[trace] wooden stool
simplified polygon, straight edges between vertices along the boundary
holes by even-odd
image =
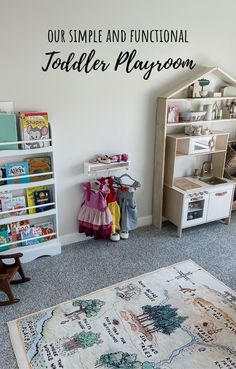
[[[21,253],[14,253],[16,254],[2,255],[0,253],[0,291],[2,291],[6,293],[8,297],[9,300],[5,301],[0,301],[0,306],[12,304],[20,301],[20,299],[14,298],[14,296],[11,288],[11,284],[15,284],[22,283],[29,281],[30,281],[30,278],[27,278],[24,273],[21,263],[20,258],[24,255]],[[1,260],[7,259],[11,259],[12,257],[16,261],[12,264],[6,264]],[[12,281],[13,278],[18,271],[19,275],[20,273],[21,279]]]

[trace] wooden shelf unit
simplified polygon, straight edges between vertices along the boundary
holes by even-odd
[[[230,118],[223,116],[223,119],[206,120],[191,122],[168,123],[167,119],[168,109],[170,105],[180,104],[184,112],[190,110],[197,111],[202,109],[195,110],[197,105],[205,105],[217,101],[225,105],[227,101],[236,99],[234,96],[211,97],[188,97],[189,86],[195,83],[200,79],[205,78],[211,81],[208,89],[213,88],[214,91],[218,91],[220,87],[231,85],[236,86],[236,80],[217,67],[203,67],[202,69],[192,74],[192,76],[181,82],[174,88],[170,89],[167,93],[157,98],[156,125],[155,155],[154,162],[153,204],[153,223],[158,229],[162,229],[164,191],[165,185],[170,187],[168,191],[171,193],[171,187],[174,181],[177,162],[182,160],[182,169],[184,169],[184,160],[212,160],[213,170],[212,174],[216,176],[223,177],[226,153],[226,148],[228,141],[236,139],[236,118]],[[177,146],[179,141],[189,136],[184,135],[184,127],[189,125],[201,125],[206,126],[213,131],[220,126],[221,134],[221,139],[217,134],[218,145],[216,145],[216,150],[209,153],[203,153],[191,155],[178,154]],[[186,175],[183,170],[181,177]]]

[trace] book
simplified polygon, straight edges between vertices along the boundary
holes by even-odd
[[[2,210],[2,203],[1,203],[3,199],[8,199],[13,197],[13,196],[12,192],[4,191],[6,192],[0,192],[0,213]]]
[[[6,171],[5,167],[1,167],[0,170],[0,179],[2,179],[6,178]],[[3,185],[7,184],[6,183],[6,180],[0,180],[0,186]]]
[[[54,229],[53,222],[49,221],[47,222],[39,223],[35,224],[35,226],[40,227],[42,232],[42,235],[47,235],[53,233],[54,233]],[[43,241],[48,241],[56,237],[55,236],[55,235],[51,236],[48,236],[43,238]]]
[[[47,186],[39,186],[35,187],[27,188],[26,190],[27,206],[30,207],[35,206],[35,203],[34,192],[38,191],[47,190]],[[36,213],[36,209],[32,208],[33,209],[28,209],[28,213],[31,214]]]
[[[34,194],[35,205],[44,205],[50,203],[50,194],[49,190],[43,190],[39,191],[35,191]],[[48,210],[52,207],[49,206],[44,206],[36,208],[36,212],[40,212]]]
[[[2,212],[7,212],[13,210],[15,210],[14,211],[4,214],[3,217],[7,217],[12,216],[25,214],[27,213],[26,209],[22,210],[22,209],[26,207],[26,203],[25,196],[19,196],[17,197],[10,198],[8,199],[4,199],[1,201],[2,205]]]
[[[3,230],[8,232],[9,235],[11,232],[10,224],[2,224],[4,225],[0,225],[0,231],[4,231]]]
[[[20,113],[18,116],[19,123],[21,136],[21,141],[33,141],[26,143],[22,144],[22,149],[35,149],[50,146],[50,144],[48,141],[44,141],[45,139],[49,139],[49,129],[48,114],[45,112],[34,112],[30,113]],[[40,142],[34,142],[38,140]]]
[[[48,156],[43,156],[45,157],[40,157],[28,158],[24,160],[28,163],[29,169],[29,173],[32,174],[43,173],[52,171],[51,170],[51,158]],[[31,177],[30,180],[32,182],[49,179],[51,178],[51,175],[46,175],[42,176],[39,176]]]
[[[10,238],[11,242],[17,241],[21,240],[21,234],[23,231],[27,231],[30,227],[30,225],[29,220],[22,220],[24,221],[20,221],[11,223],[10,228],[11,232],[10,234]]]
[[[8,232],[7,230],[3,230],[1,231],[0,232],[0,246],[5,244],[10,243],[9,234],[8,236]]]
[[[7,178],[12,177],[17,177],[24,176],[29,174],[29,167],[28,162],[18,162],[14,163],[6,163],[5,166],[6,172],[6,176]],[[26,183],[30,182],[29,181],[29,177],[25,177],[23,178],[19,178],[7,179],[7,184]]]
[[[3,226],[1,226],[0,233],[0,252],[11,249],[15,247],[14,245],[8,244],[12,241],[10,241],[9,232],[7,229],[3,229]]]
[[[28,241],[22,242],[22,246],[26,246],[35,245],[40,243],[43,242],[42,238],[37,238],[34,237],[41,236],[42,234],[42,232],[40,228],[38,227],[34,227],[34,226],[21,232],[21,240],[23,241],[31,238],[35,238],[35,239],[30,240]]]
[[[17,128],[16,120],[16,116],[17,115],[13,114],[2,113],[1,115],[0,113],[0,141],[1,143],[6,142],[14,142],[18,141]],[[16,143],[17,144],[12,144],[0,145],[0,150],[17,150],[18,148],[18,144]]]

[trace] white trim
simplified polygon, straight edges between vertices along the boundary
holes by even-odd
[[[149,216],[146,216],[138,218],[138,227],[140,227],[147,226],[152,224],[152,215],[147,215]]]
[[[92,239],[91,237],[87,237],[83,234],[77,233],[71,233],[61,236],[60,237],[60,242],[62,246],[66,246],[71,244],[76,243],[87,240]],[[146,216],[138,218],[138,227],[142,227],[144,226],[151,225],[152,223],[152,216],[150,215],[148,216]]]
[[[86,235],[85,234],[75,233],[71,233],[59,237],[60,241],[62,246],[66,246],[75,243],[80,242],[91,239],[91,237],[86,237]]]

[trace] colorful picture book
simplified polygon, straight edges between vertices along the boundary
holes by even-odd
[[[17,241],[21,240],[21,234],[22,232],[26,232],[30,228],[30,224],[28,220],[22,220],[24,221],[15,222],[11,223],[10,227],[11,231],[10,238],[11,242]]]
[[[0,232],[0,246],[5,244],[10,243],[9,234],[8,236],[8,232],[7,230],[3,230],[1,231]],[[1,249],[2,251],[2,248]]]
[[[29,166],[27,162],[18,162],[14,163],[6,163],[5,166],[6,172],[6,176],[7,178],[12,177],[18,177],[25,176],[29,174]],[[30,182],[29,181],[29,177],[25,177],[21,178],[7,179],[7,184],[26,183]]]
[[[16,116],[15,114],[11,114],[1,113],[0,116],[0,141],[1,143],[6,142],[15,142],[18,140],[17,133]],[[16,143],[17,144],[12,144],[0,145],[0,150],[17,150],[18,148],[18,144]]]
[[[34,192],[38,191],[47,190],[47,186],[39,186],[35,187],[27,188],[26,191],[27,205],[28,207],[32,207],[36,205],[35,203]],[[33,209],[28,209],[28,213],[31,214],[36,213],[36,209],[32,208]]]
[[[38,191],[35,191],[34,194],[35,205],[37,206],[40,205],[44,205],[50,203],[50,194],[49,190],[42,190]],[[45,211],[50,209],[50,206],[41,206],[37,208],[36,207],[36,212],[40,212]]]
[[[32,141],[27,143],[22,144],[22,149],[35,149],[49,146],[50,145],[49,141],[45,141],[45,139],[49,139],[49,131],[48,114],[45,112],[34,112],[30,113],[22,113],[18,115],[19,122],[21,135],[21,141]]]
[[[4,199],[1,201],[2,205],[2,212],[10,212],[8,213],[3,214],[3,217],[6,217],[18,215],[22,215],[27,213],[27,211],[22,209],[26,207],[26,203],[25,196],[20,196],[11,198],[7,199]],[[13,210],[15,211],[10,211]]]
[[[39,243],[43,242],[43,239],[41,238],[36,238],[37,237],[42,235],[42,232],[40,228],[38,227],[34,227],[34,226],[21,232],[21,240],[27,240],[33,238],[35,238],[35,239],[30,240],[22,243],[22,246],[26,246],[39,244]]]
[[[41,223],[34,225],[40,228],[42,232],[42,235],[49,235],[53,233],[54,233],[54,229],[53,222],[49,221],[47,222]],[[48,236],[43,238],[43,241],[48,241],[54,238],[55,238],[55,234],[54,236]]]
[[[0,195],[0,213],[2,210],[2,200],[5,199],[9,199],[13,197],[13,196],[12,192],[11,192],[5,191],[7,192],[1,192]]]
[[[29,173],[32,174],[43,173],[52,171],[51,170],[51,158],[47,156],[43,157],[40,157],[28,158],[24,160],[28,163],[29,169]],[[49,179],[51,178],[51,175],[46,175],[42,176],[39,176],[31,177],[30,180],[32,182]]]
[[[46,221],[32,225],[31,225],[29,220],[22,220],[24,221],[19,221],[8,224],[0,225],[0,252],[9,249],[17,247],[35,245],[39,244],[43,242],[51,240],[55,238],[55,235],[51,235],[54,233],[54,228],[53,221]],[[10,244],[5,247],[1,245]]]

